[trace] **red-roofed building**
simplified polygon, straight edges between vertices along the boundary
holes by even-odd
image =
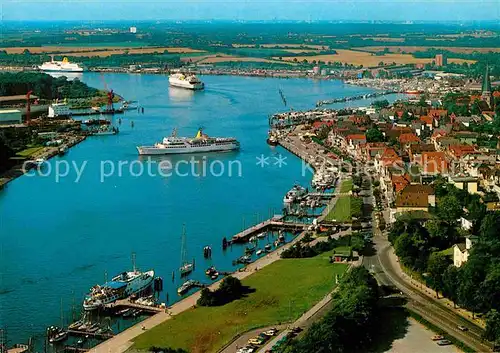
[[[492,93],[493,97],[498,98],[500,97],[500,91],[495,91]]]
[[[422,174],[432,175],[439,174],[447,174],[449,166],[449,164],[446,158],[445,152],[423,152],[420,163],[422,171]]]
[[[395,193],[398,193],[403,190],[406,186],[410,184],[410,179],[409,175],[405,174],[403,175],[392,175],[391,178],[392,183],[393,187]]]
[[[448,154],[453,158],[458,160],[459,159],[467,155],[479,153],[474,146],[468,145],[453,145],[448,147]]]
[[[439,121],[447,116],[447,110],[443,109],[430,109],[427,115],[432,117],[438,120]]]
[[[430,116],[420,116],[420,120],[424,125],[432,131],[436,124],[436,121],[434,117]]]
[[[312,125],[313,129],[317,130],[323,127],[324,126],[331,127],[333,125],[333,121],[315,121]]]
[[[354,147],[358,146],[362,144],[366,144],[366,135],[362,134],[352,134],[346,136],[346,141],[349,146]]]
[[[398,139],[402,147],[403,146],[407,146],[411,144],[419,143],[421,142],[419,138],[413,133],[404,133],[400,135]]]

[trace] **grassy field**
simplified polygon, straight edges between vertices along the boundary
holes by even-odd
[[[340,196],[337,201],[334,207],[328,214],[326,217],[326,220],[329,221],[346,222],[351,220],[351,196]]]
[[[192,59],[193,63],[195,61],[199,64],[221,63],[222,62],[253,62],[276,63],[282,63],[281,61],[265,59],[263,58],[249,57],[245,57],[226,55],[209,55],[205,57],[195,57],[185,58],[184,60]]]
[[[297,319],[302,313],[306,311],[333,289],[335,276],[342,273],[347,269],[347,265],[341,264],[330,264],[327,257],[321,255],[314,258],[280,260],[266,267],[244,280],[243,284],[256,290],[244,298],[219,307],[198,307],[185,312],[147,332],[135,339],[133,349],[149,349],[152,345],[166,347],[183,348],[192,353],[211,352],[216,352],[240,332],[244,332],[253,328],[273,325]]]
[[[300,62],[306,59],[309,63],[313,61],[334,62],[339,62],[357,65],[362,65],[365,67],[377,67],[381,61],[385,65],[394,63],[399,64],[431,63],[433,59],[429,58],[415,58],[409,54],[404,54],[390,53],[383,56],[377,56],[372,53],[368,52],[340,49],[336,49],[337,54],[314,55],[310,55],[291,57],[283,57],[283,61],[296,61]],[[460,63],[467,62],[472,63],[475,61],[458,59],[448,59],[449,62]]]
[[[44,147],[31,147],[17,153],[18,156],[23,157],[30,157],[38,153],[44,149]]]
[[[378,52],[382,51],[386,48],[392,53],[399,53],[404,51],[406,53],[412,53],[418,51],[425,51],[428,49],[433,48],[458,53],[472,53],[475,51],[483,53],[491,52],[500,52],[500,48],[488,48],[466,47],[453,47],[431,46],[395,46],[390,45],[386,46],[381,46],[359,47],[353,49],[374,52]]]
[[[352,179],[348,179],[343,181],[342,182],[340,189],[340,193],[347,193],[351,191],[353,187],[353,183]]]

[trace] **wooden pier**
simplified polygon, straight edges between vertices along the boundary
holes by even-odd
[[[283,216],[279,215],[246,229],[243,231],[233,236],[231,240],[234,243],[244,242],[248,240],[252,235],[268,230],[269,228],[274,229],[282,229],[303,230],[309,225],[305,224],[296,222],[283,222]]]
[[[106,305],[105,307],[108,308],[113,308],[120,307],[127,308],[138,309],[152,313],[162,312],[163,310],[162,308],[138,304],[132,302],[127,299],[123,299],[115,302],[111,304]]]
[[[81,353],[83,353],[89,351],[89,349],[78,347],[77,347],[66,345],[64,348],[64,352]]]
[[[99,339],[102,340],[106,340],[113,337],[115,335],[111,333],[102,333],[92,332],[81,330],[67,330],[68,334],[75,336],[86,336]]]

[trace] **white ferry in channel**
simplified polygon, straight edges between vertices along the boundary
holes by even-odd
[[[97,285],[91,288],[90,293],[84,298],[83,307],[85,311],[89,311],[97,309],[103,306],[128,297],[132,295],[140,292],[152,285],[154,278],[154,271],[141,272],[135,269],[132,271],[124,272],[116,276],[110,281],[102,285]]]
[[[38,67],[41,71],[50,72],[82,72],[85,70],[77,64],[75,63],[70,63],[68,59],[69,58],[64,57],[62,61],[54,61],[46,62],[39,66]]]
[[[153,146],[138,146],[137,148],[140,155],[155,155],[178,154],[209,152],[216,152],[236,150],[240,148],[239,142],[234,138],[228,138],[210,137],[204,133],[200,128],[194,138],[181,137],[177,137],[177,132],[175,128],[170,137],[165,137],[161,143],[157,143]]]
[[[171,86],[193,90],[204,90],[204,84],[196,75],[192,74],[185,75],[181,73],[177,73],[169,76],[169,83]]]

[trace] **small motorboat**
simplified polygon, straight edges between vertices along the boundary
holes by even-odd
[[[265,238],[267,234],[265,233],[267,232],[262,232],[258,234],[257,233],[257,238]]]
[[[256,242],[257,241],[257,237],[256,236],[252,236],[251,238],[250,236],[249,242]]]
[[[265,252],[271,252],[272,250],[272,245],[270,244],[265,245],[265,249],[264,247]]]
[[[122,316],[125,318],[133,316],[133,314],[134,314],[136,310],[134,309],[135,310],[131,310],[123,314]]]
[[[260,249],[256,251],[256,255],[259,256],[263,254],[265,252],[261,249]]]
[[[117,312],[116,315],[118,316],[122,316],[132,310],[130,308],[126,308],[124,309],[123,309]]]
[[[70,330],[77,330],[81,327],[80,326],[84,325],[84,321],[83,320],[79,320],[69,325],[68,328]]]

